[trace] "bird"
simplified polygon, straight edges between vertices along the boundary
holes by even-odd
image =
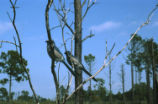
[[[68,63],[72,66],[73,64],[76,68],[77,67],[81,69],[87,74],[90,76],[92,76],[85,68],[83,65],[83,64],[80,63],[78,59],[74,56],[72,55],[70,51],[67,51],[65,52]],[[98,81],[94,78],[93,79],[94,81]]]
[[[56,43],[52,40],[48,40],[46,41],[47,43],[47,50],[49,57],[53,60],[57,62],[62,62],[74,76],[76,76],[75,72],[70,68],[68,64],[67,64],[63,55],[55,44]]]

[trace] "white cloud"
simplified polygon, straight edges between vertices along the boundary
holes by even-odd
[[[107,30],[109,30],[120,27],[121,25],[121,23],[119,22],[108,21],[104,23],[99,25],[95,25],[91,27],[90,26],[90,30],[97,32],[101,32]]]
[[[0,22],[0,35],[8,31],[13,28],[11,23],[9,22]]]

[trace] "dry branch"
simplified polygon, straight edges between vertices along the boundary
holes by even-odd
[[[91,34],[87,36],[83,39],[82,38],[82,42],[83,42],[89,38],[91,38],[96,35],[92,34]]]
[[[58,10],[54,4],[54,9],[57,14],[61,17],[61,19],[69,30],[70,30],[73,35],[75,34],[74,30],[70,27],[72,26],[68,24],[66,18],[65,18],[67,14],[66,13],[64,10],[66,9],[62,6],[61,5],[61,9],[64,15],[61,14],[59,8]]]
[[[54,0],[48,0],[48,1],[45,11],[45,17],[46,25],[45,23],[46,27],[48,38],[51,42],[52,38],[51,40],[51,34],[49,22],[49,11],[52,5],[53,1]]]
[[[86,16],[91,7],[95,4],[96,0],[94,2],[93,0],[91,4],[91,0],[88,0],[88,2],[86,10],[82,18],[82,21]],[[83,7],[82,6],[82,8],[83,8]]]
[[[0,43],[1,43],[0,48],[1,48],[3,43],[7,43],[17,46],[15,47],[19,47],[17,44],[12,42],[8,41],[1,40]]]
[[[19,45],[20,59],[21,63],[24,70],[26,72],[30,87],[33,93],[36,103],[39,104],[39,102],[37,98],[37,96],[33,87],[32,84],[29,72],[28,71],[25,67],[24,65],[22,53],[22,45],[19,33],[17,28],[15,24],[16,14],[16,6],[17,0],[15,0],[14,4],[12,1],[13,0],[10,0],[10,3],[12,7],[13,11],[13,18],[12,20],[9,14],[10,13],[7,13],[9,18],[12,23],[13,26],[16,33],[16,34],[18,41],[18,45],[19,43],[18,47]]]

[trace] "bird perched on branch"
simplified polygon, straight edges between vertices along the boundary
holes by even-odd
[[[47,50],[48,54],[52,60],[56,61],[57,62],[62,62],[69,70],[74,76],[76,76],[74,71],[70,68],[68,64],[66,63],[63,55],[55,44],[55,43],[52,39],[51,41],[50,40],[46,41],[47,43]]]
[[[85,68],[83,65],[83,64],[80,63],[78,59],[74,56],[72,55],[70,51],[67,51],[65,52],[68,63],[72,66],[73,64],[75,67],[79,67],[78,68],[83,70],[84,72],[90,76],[92,76]],[[94,81],[98,81],[94,78],[93,79]]]

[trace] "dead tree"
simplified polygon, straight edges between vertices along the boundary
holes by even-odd
[[[123,95],[122,93],[123,97],[123,104],[126,104],[125,95],[125,77],[124,64],[122,64],[121,67],[121,79],[122,85],[122,89]]]
[[[111,76],[112,72],[111,63],[109,65],[109,83],[110,91],[109,96],[110,100],[109,98],[110,102],[110,104],[112,104],[112,79],[111,81],[112,77]],[[106,54],[110,53],[109,54],[108,60],[109,59],[110,61],[111,57],[111,54],[112,50],[109,52],[108,53],[107,42],[106,40]],[[116,46],[115,45],[114,43],[112,49]]]
[[[21,64],[23,68],[26,73],[29,83],[29,85],[33,93],[34,99],[35,97],[36,104],[40,103],[39,102],[36,94],[31,81],[30,75],[28,71],[25,67],[23,60],[22,49],[22,43],[20,37],[20,35],[17,28],[15,23],[16,17],[16,7],[17,9],[16,5],[18,0],[14,0],[14,3],[13,0],[10,0],[10,2],[13,12],[13,18],[10,18],[12,17],[8,14],[10,13],[7,13],[10,20],[13,26],[17,37],[18,43],[18,45],[16,45],[15,43],[16,49],[19,53],[20,54],[20,58]],[[17,47],[18,46],[18,49]]]
[[[151,41],[152,47],[151,45],[152,49],[152,70],[153,74],[152,72],[153,76],[153,104],[157,104],[158,103],[156,99],[157,99],[156,94],[156,74],[155,61],[155,54],[154,49],[157,47],[154,47],[153,38]]]

